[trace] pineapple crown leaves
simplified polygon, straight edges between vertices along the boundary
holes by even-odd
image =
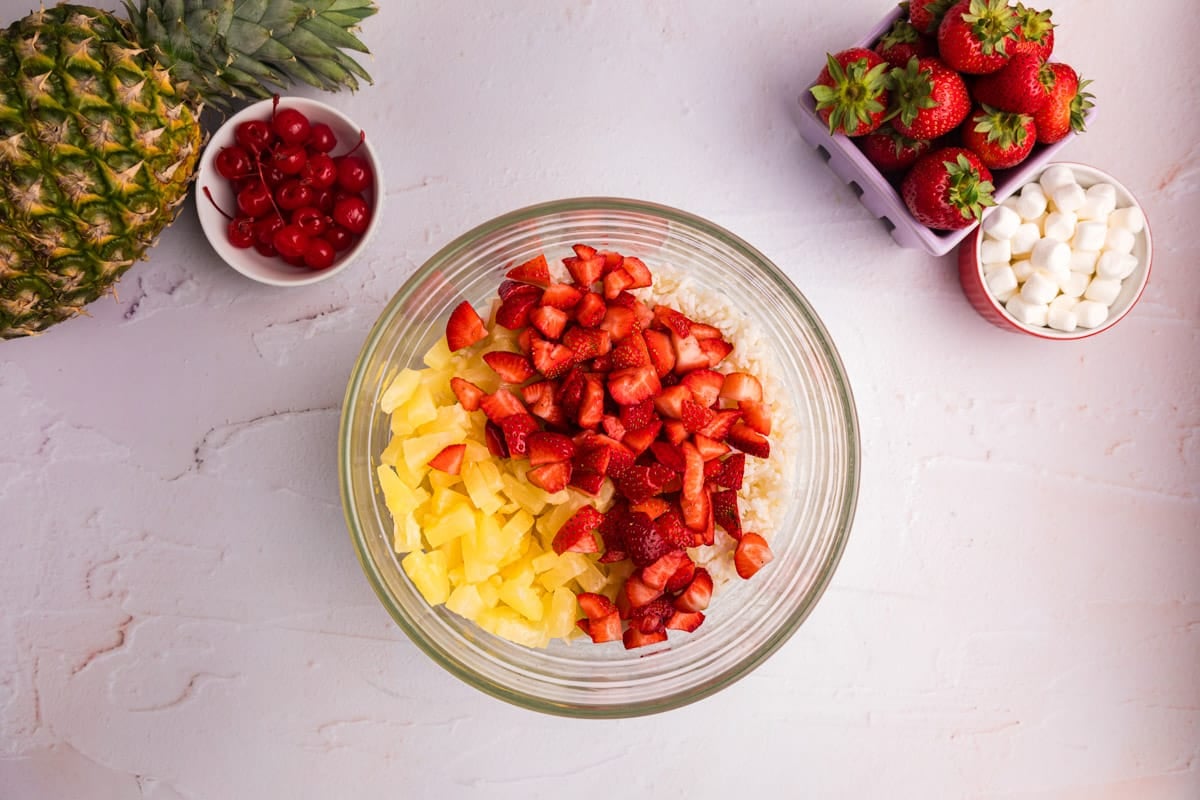
[[[940,104],[932,97],[933,88],[932,69],[920,66],[917,57],[912,57],[904,68],[895,68],[890,71],[888,78],[894,107],[889,117],[899,116],[904,125],[911,125],[919,115],[921,110],[935,108]]]
[[[942,162],[948,177],[947,193],[950,204],[959,210],[965,219],[979,219],[985,207],[995,205],[993,195],[994,187],[991,181],[983,180],[980,173],[963,154],[959,153],[956,160]]]
[[[1015,9],[1016,23],[1021,32],[1021,38],[1031,42],[1040,43],[1048,36],[1055,26],[1051,20],[1052,10],[1040,11],[1028,7],[1021,3],[1017,3]]]
[[[1088,111],[1094,107],[1094,94],[1083,90],[1093,81],[1080,78],[1078,82],[1077,91],[1070,104],[1070,121],[1071,129],[1076,132],[1084,132],[1086,128],[1086,118]]]
[[[967,12],[961,18],[967,23],[980,43],[981,50],[986,56],[994,53],[1007,54],[1006,46],[1009,40],[1015,40],[1018,20],[1015,9],[1008,5],[1008,0],[970,0]]]
[[[1028,124],[1032,119],[1031,115],[1001,111],[985,104],[981,105],[982,113],[974,116],[974,131],[986,134],[986,141],[1005,149],[1015,146],[1023,146],[1029,134]]]
[[[880,98],[889,89],[888,65],[885,61],[868,69],[868,62],[865,57],[852,61],[844,68],[832,54],[827,54],[827,67],[834,86],[819,84],[809,88],[816,102],[817,110],[830,109],[829,126],[831,135],[840,128],[851,133],[857,130],[860,123],[869,126],[872,114],[882,112],[885,108]]]
[[[123,0],[131,23],[137,29],[139,42],[172,74],[173,81],[218,107],[227,107],[232,98],[266,98],[297,80],[327,91],[359,88],[359,79],[370,82],[370,75],[345,51],[370,52],[354,34],[360,22],[378,11],[372,0],[137,0]]]

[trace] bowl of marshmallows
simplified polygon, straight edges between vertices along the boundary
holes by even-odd
[[[1133,308],[1148,281],[1152,254],[1151,235],[1140,205],[1121,183],[1098,169],[1078,163],[1052,163],[997,206],[987,209],[979,226],[959,249],[960,277],[965,294],[981,315],[1000,328],[1046,339],[1071,340],[1092,336],[1113,326]]]

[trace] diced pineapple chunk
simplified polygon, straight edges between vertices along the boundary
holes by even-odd
[[[396,375],[380,397],[380,410],[386,414],[392,414],[396,408],[408,402],[421,380],[421,372],[406,367]]]
[[[520,481],[512,473],[504,472],[501,476],[504,493],[521,508],[533,515],[540,515],[547,503],[547,494],[543,490],[528,483]]]
[[[541,620],[544,612],[544,608],[541,600],[542,592],[534,587],[516,580],[508,580],[500,587],[500,598],[502,602],[520,613],[532,622],[537,622]]]
[[[477,620],[478,624],[486,630],[515,643],[530,647],[543,648],[549,642],[540,625],[532,623],[511,608],[501,607],[486,609],[480,613]]]
[[[490,580],[484,580],[474,584],[480,596],[486,607],[491,608],[496,606],[499,602],[499,592],[500,580],[494,583]]]
[[[598,592],[605,586],[607,579],[606,575],[600,571],[592,560],[584,558],[585,563],[584,568],[580,573],[575,576],[575,579],[584,590],[588,592]]]
[[[581,553],[566,553],[558,557],[557,563],[549,569],[541,573],[536,579],[546,590],[551,591],[564,585],[586,570],[589,562]]]
[[[425,354],[423,358],[425,365],[435,371],[439,371],[450,364],[452,356],[448,343],[444,336],[438,339],[435,343]]]
[[[447,431],[426,434],[422,436],[414,436],[406,438],[402,446],[403,458],[410,469],[415,471],[420,467],[425,465],[445,447],[459,442],[459,435],[454,431]]]
[[[427,552],[415,550],[407,555],[401,562],[402,567],[426,601],[432,605],[437,605],[445,602],[450,593],[445,553],[437,550]]]
[[[491,488],[499,483],[497,471],[495,483],[488,481],[488,466],[494,470],[495,466],[489,462],[473,462],[468,458],[463,468],[462,473],[463,484],[472,503],[484,513],[490,516],[496,514],[504,504],[504,499]]]
[[[421,526],[417,522],[414,513],[409,513],[400,518],[393,516],[393,548],[398,553],[406,553],[412,550],[420,550],[423,546]]]
[[[545,572],[558,564],[560,556],[552,551],[546,551],[530,560],[535,572],[539,574]]]
[[[428,387],[420,385],[414,391],[409,400],[395,410],[392,416],[392,429],[394,434],[401,435],[407,435],[422,425],[435,419],[437,415],[437,406]]]
[[[463,584],[453,590],[446,601],[446,607],[451,611],[471,620],[476,620],[481,612],[488,607],[481,595],[477,586],[473,584]]]
[[[403,482],[392,467],[382,464],[377,469],[377,475],[387,508],[395,520],[415,511],[423,503],[429,499],[429,492],[422,488],[412,488]]]
[[[451,502],[441,514],[431,519],[432,514],[426,513],[424,530],[425,536],[431,547],[438,548],[455,538],[474,530],[476,516],[465,496],[453,490],[442,490],[454,496]]]
[[[550,638],[567,638],[575,629],[575,623],[578,613],[578,606],[575,594],[565,587],[560,587],[545,596],[544,607],[543,624],[546,635]]]

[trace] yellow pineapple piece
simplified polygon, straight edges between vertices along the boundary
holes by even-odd
[[[543,630],[548,638],[567,638],[576,628],[575,622],[578,614],[578,606],[575,594],[565,587],[560,587],[544,596]]]
[[[446,607],[451,611],[467,619],[476,620],[481,612],[488,607],[481,595],[477,586],[473,584],[464,584],[456,587],[450,594],[446,602]]]
[[[545,572],[558,564],[560,557],[558,554],[552,551],[545,551],[531,559],[531,564],[537,574]]]
[[[397,435],[408,435],[422,425],[436,419],[438,407],[428,387],[420,384],[414,391],[412,395],[405,403],[394,410],[391,420],[391,428],[393,433]]]
[[[504,500],[493,488],[499,481],[499,472],[495,472],[495,481],[489,481],[488,474],[488,467],[495,471],[495,465],[487,461],[470,461],[470,445],[465,455],[463,469],[461,473],[464,487],[472,503],[485,514],[490,516],[496,514],[504,504]]]
[[[520,613],[532,622],[537,622],[541,620],[544,612],[542,601],[542,592],[534,587],[515,580],[508,580],[500,587],[500,598],[502,602]]]
[[[407,575],[427,602],[434,606],[445,602],[450,592],[445,553],[437,550],[427,552],[416,550],[411,552],[402,560],[401,565]]]
[[[529,621],[516,611],[504,606],[495,607],[481,611],[477,619],[478,624],[486,630],[515,643],[530,647],[543,648],[548,644],[548,640],[540,626]]]
[[[457,475],[453,475],[438,469],[430,469],[428,476],[431,487],[435,493],[455,486],[462,482],[461,473]]]
[[[443,368],[450,366],[453,356],[445,336],[439,338],[429,350],[424,354],[423,361],[427,367],[434,371],[443,371]]]
[[[424,519],[424,534],[431,547],[439,548],[449,541],[475,529],[475,513],[463,495],[452,490],[443,490],[452,494],[454,498],[443,512],[435,516],[427,512]],[[466,548],[463,548],[463,558],[466,558]]]
[[[393,548],[398,553],[406,553],[412,550],[418,550],[424,547],[421,527],[416,520],[415,513],[409,513],[400,518],[393,516]]]
[[[454,431],[440,431],[420,436],[412,436],[406,437],[402,446],[403,459],[411,471],[416,471],[423,467],[427,467],[429,461],[433,458],[447,446],[458,443],[459,434]]]
[[[413,488],[400,479],[392,467],[382,464],[377,467],[377,475],[387,508],[395,520],[413,512],[430,498],[429,491],[419,487]]]
[[[421,380],[421,372],[406,367],[395,376],[384,391],[380,398],[380,410],[386,414],[392,414],[395,409],[409,401]]]
[[[491,608],[499,604],[499,588],[502,582],[498,578],[494,583],[490,579],[481,581],[471,585],[474,585],[486,607]]]
[[[589,592],[598,592],[606,585],[607,577],[596,565],[591,559],[584,558],[584,569],[578,574],[574,578],[583,590]]]
[[[454,432],[456,441],[462,441],[467,439],[473,427],[469,412],[462,408],[452,397],[452,404],[438,406],[434,418],[420,425],[415,432],[420,435],[443,432]]]
[[[586,570],[589,562],[581,553],[562,553],[555,565],[538,576],[537,580],[546,590],[551,591],[563,586]]]

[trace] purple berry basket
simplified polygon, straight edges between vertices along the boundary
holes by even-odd
[[[817,150],[826,160],[834,173],[857,192],[862,203],[874,216],[882,220],[896,242],[904,248],[921,249],[938,256],[950,253],[978,224],[952,231],[938,231],[922,225],[909,212],[898,190],[899,176],[891,180],[872,165],[852,139],[841,134],[830,135],[827,124],[817,114],[814,97],[805,89],[800,98],[799,133],[806,143]],[[1077,134],[1073,133],[1051,145],[1036,145],[1028,158],[1017,167],[993,172],[994,199],[999,203],[1026,183],[1057,155]],[[870,48],[905,12],[897,6],[865,36],[851,46]],[[1093,108],[1086,117],[1089,123],[1095,118]],[[832,52],[846,48],[837,47]]]

